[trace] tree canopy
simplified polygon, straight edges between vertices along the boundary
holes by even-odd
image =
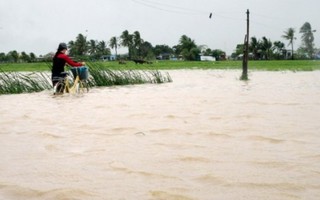
[[[284,32],[284,35],[282,35],[283,38],[289,41],[288,45],[291,45],[292,51],[291,53],[292,57],[291,57],[293,61],[294,57],[294,52],[293,54],[294,48],[294,40],[296,39],[295,34],[295,29],[293,28],[288,28],[287,31]]]
[[[78,34],[75,39],[68,42],[69,54],[76,58],[84,60],[97,60],[102,58],[100,57],[111,55],[111,49],[114,50],[116,56],[118,56],[118,47],[124,47],[128,48],[128,55],[120,55],[123,57],[129,59],[168,59],[173,58],[187,60],[191,61],[199,59],[200,55],[209,56],[213,56],[218,60],[227,55],[220,49],[207,48],[207,44],[197,45],[194,39],[191,38],[184,34],[178,39],[177,44],[171,47],[165,44],[157,44],[154,46],[149,42],[144,40],[139,31],[135,31],[132,33],[125,29],[119,37],[115,36],[111,37],[107,42],[103,40],[100,41],[92,39],[88,40],[87,37],[82,34]],[[287,41],[292,50],[288,50],[284,47],[287,46],[281,41],[275,41],[273,42],[265,36],[259,39],[254,36],[250,38],[249,53],[249,57],[256,60],[267,59],[288,59],[290,56],[293,60],[295,55],[299,59],[313,59],[315,56],[320,54],[320,50],[315,48],[314,39],[314,31],[309,22],[305,22],[301,27],[299,31],[301,35],[301,45],[294,53],[294,42],[296,39],[296,32],[294,28],[289,28],[280,36]],[[13,50],[6,53],[0,52],[0,62],[34,62],[42,59],[38,59],[34,53],[27,53],[24,51],[20,53],[15,50]],[[243,44],[240,43],[236,45],[232,58],[237,59],[243,54]],[[49,53],[44,56],[39,57],[51,59],[53,53]]]
[[[314,50],[314,37],[313,32],[315,32],[315,30],[312,30],[311,24],[308,22],[307,22],[303,24],[303,25],[300,29],[300,33],[302,34],[301,38],[302,42],[302,46],[301,47],[307,54],[309,58],[313,58]]]

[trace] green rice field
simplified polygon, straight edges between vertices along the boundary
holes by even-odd
[[[126,61],[125,64],[120,64],[116,61],[111,61],[107,62],[96,62],[105,69],[116,70],[128,69],[129,70],[133,69],[146,70],[159,70],[182,69],[242,69],[242,61],[218,61],[214,62],[208,61],[153,61],[152,64],[136,64],[131,61]],[[283,61],[249,61],[249,70],[281,71],[307,71],[320,70],[320,60],[285,60]],[[51,63],[9,63],[11,64],[2,63],[0,66],[0,70],[5,71],[49,71],[50,69]]]

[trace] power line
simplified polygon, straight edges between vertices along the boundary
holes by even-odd
[[[191,15],[203,15],[209,18],[214,20],[218,18],[235,21],[245,21],[244,17],[241,14],[241,17],[233,17],[241,13],[237,12],[226,12],[208,11],[196,9],[192,9],[176,5],[161,2],[157,2],[153,0],[131,0],[134,2],[141,5],[155,9],[167,12],[176,14]],[[267,29],[278,29],[266,24],[261,23],[257,20],[251,20],[252,23]],[[253,16],[257,16],[256,17],[269,19],[274,21],[276,18],[265,15],[258,13],[254,13],[253,11]],[[276,21],[282,20],[278,18]]]
[[[208,14],[211,12],[205,11],[203,11],[192,9],[182,7],[168,4],[156,2],[149,0],[132,0],[133,2],[149,7],[159,10],[168,12],[172,13],[190,15],[197,15]]]
[[[160,6],[165,7],[171,7],[169,8],[178,10],[191,12],[195,13],[204,14],[202,13],[207,13],[207,11],[192,9],[184,7],[174,5],[170,4],[163,3],[150,0],[140,0],[140,1],[151,4]]]

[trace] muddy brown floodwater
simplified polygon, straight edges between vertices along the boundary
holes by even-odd
[[[9,200],[175,200],[320,200],[320,71],[308,72],[250,72],[250,82],[239,81],[240,71],[200,70],[178,70],[169,72],[174,82],[158,85],[152,84],[116,87],[93,88],[89,93],[79,96],[66,95],[54,97],[49,90],[39,93],[0,96],[0,199]]]

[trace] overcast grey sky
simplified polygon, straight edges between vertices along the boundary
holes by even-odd
[[[250,37],[255,36],[259,39],[265,36],[273,41],[279,40],[288,43],[281,36],[285,30],[291,27],[296,28],[295,50],[300,44],[299,28],[306,22],[311,23],[313,29],[318,31],[314,33],[316,47],[320,48],[320,10],[320,0],[314,0],[196,0],[76,0],[0,0],[0,52],[7,52],[11,50],[24,51],[28,53],[33,52],[38,55],[56,51],[59,42],[68,42],[75,39],[79,33],[86,35],[88,39],[109,41],[112,36],[120,36],[123,31],[127,30],[131,33],[139,31],[143,39],[153,45],[164,44],[171,46],[178,44],[179,39],[184,34],[193,39],[197,45],[206,45],[212,49],[221,49],[230,54],[235,50],[236,45],[243,42],[246,29],[246,9],[250,10],[251,27]],[[209,19],[210,11],[214,15]],[[125,52],[125,47],[119,50]]]

